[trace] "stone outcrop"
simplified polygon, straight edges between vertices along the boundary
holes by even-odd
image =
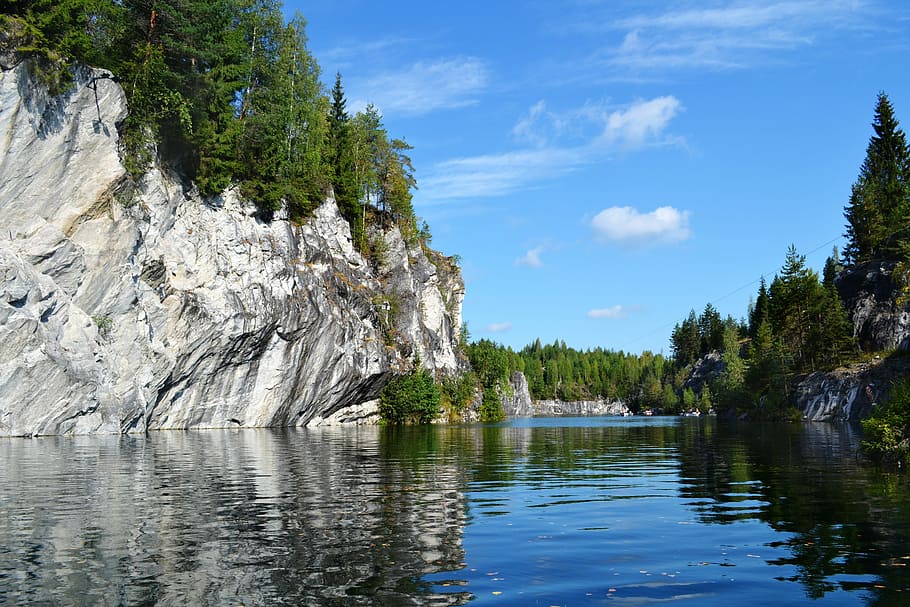
[[[896,301],[897,288],[892,277],[896,263],[885,261],[871,261],[842,272],[836,280],[836,286],[854,325],[854,333],[861,347],[867,351],[880,351],[891,350],[910,351],[910,304],[899,306]]]
[[[882,360],[878,359],[865,363],[859,363],[827,373],[819,372],[810,374],[798,384],[795,397],[797,406],[807,420],[815,421],[828,420],[862,420],[872,413],[874,406],[887,402],[892,384],[896,379],[910,377],[910,357],[901,356]]]
[[[683,387],[692,389],[696,394],[700,394],[706,384],[710,384],[719,378],[726,370],[726,363],[723,359],[722,354],[716,351],[712,351],[695,361],[692,366],[688,371],[687,379],[685,381]]]
[[[528,383],[524,373],[517,371],[513,371],[510,377],[510,384],[511,394],[504,394],[502,397],[502,405],[503,411],[506,417],[529,417],[534,415],[534,406],[529,391]]]
[[[394,369],[406,368],[415,356],[438,374],[456,373],[463,365],[457,353],[463,284],[453,261],[405,241],[395,229],[382,234],[389,252],[378,270],[355,251],[348,226],[330,197],[303,226],[279,218],[262,222],[252,205],[230,190],[215,199],[201,199],[191,186],[156,168],[137,183],[132,183],[118,157],[118,125],[128,113],[123,91],[101,71],[77,69],[71,92],[53,99],[33,85],[26,62],[0,73],[0,301],[0,435],[139,432],[157,429],[299,425],[375,419],[375,399]]]
[[[534,415],[541,416],[621,416],[632,415],[626,404],[619,400],[611,401],[600,400],[582,401],[571,401],[539,400],[534,403]]]

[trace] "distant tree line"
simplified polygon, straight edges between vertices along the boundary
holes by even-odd
[[[293,220],[305,218],[333,187],[340,210],[350,224],[356,247],[367,250],[364,227],[370,220],[396,221],[409,238],[421,236],[411,204],[411,192],[416,185],[406,142],[388,136],[376,107],[349,115],[339,73],[329,96],[321,83],[319,65],[306,47],[305,20],[299,14],[286,22],[278,0],[15,0],[3,3],[0,25],[6,34],[0,44],[27,57],[34,76],[56,94],[72,86],[69,67],[77,62],[108,70],[121,84],[128,98],[129,115],[120,127],[125,165],[138,178],[156,160],[164,163],[197,186],[203,196],[213,196],[235,186],[267,215],[285,204]]]
[[[563,340],[545,345],[538,339],[517,352],[510,348],[485,339],[469,344],[467,351],[472,367],[485,388],[508,385],[512,371],[521,371],[526,377],[531,397],[536,400],[553,399],[568,401],[603,399],[608,400],[621,400],[634,408],[661,408],[675,413],[682,403],[672,388],[672,365],[663,355],[646,352],[639,355],[596,348],[583,351],[568,347]]]

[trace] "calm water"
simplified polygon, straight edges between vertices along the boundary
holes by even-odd
[[[455,605],[652,605],[910,605],[910,487],[907,479],[861,466],[855,458],[856,437],[847,428],[825,425],[727,425],[711,420],[664,418],[523,419],[506,425],[390,429],[376,428],[158,433],[145,437],[0,439],[0,605]]]

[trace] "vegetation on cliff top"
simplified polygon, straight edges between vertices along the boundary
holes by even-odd
[[[285,204],[292,219],[306,218],[333,187],[341,213],[351,226],[356,247],[367,252],[364,225],[370,221],[396,221],[406,237],[417,239],[421,234],[411,203],[411,191],[416,185],[406,142],[388,136],[376,107],[349,115],[339,74],[329,96],[320,81],[320,67],[307,48],[304,18],[298,15],[286,22],[279,0],[65,0],[17,0],[3,5],[1,51],[14,51],[30,59],[33,69],[53,94],[63,91],[70,82],[68,66],[79,61],[108,71],[122,86],[128,98],[129,115],[120,127],[126,166],[137,177],[158,160],[196,184],[203,195],[215,195],[235,186],[267,215]]]

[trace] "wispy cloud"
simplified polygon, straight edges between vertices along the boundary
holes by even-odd
[[[794,50],[814,44],[818,39],[841,27],[855,26],[857,18],[864,15],[867,3],[860,0],[812,0],[723,2],[710,7],[685,8],[653,13],[641,13],[617,19],[614,14],[604,18],[600,29],[626,31],[619,45],[601,49],[597,55],[604,63],[634,70],[652,70],[676,68],[710,68],[719,69],[744,68],[766,60],[775,53]],[[584,29],[591,29],[591,24],[584,24]]]
[[[363,81],[355,83],[357,99],[352,105],[356,107],[370,103],[376,105],[383,114],[396,113],[411,115],[422,115],[438,110],[459,108],[476,104],[489,79],[489,70],[481,59],[470,57],[452,57],[429,61],[418,61],[399,71],[385,72]]]
[[[587,317],[591,319],[623,319],[627,318],[629,314],[640,309],[640,306],[629,306],[616,305],[606,308],[592,309],[587,312]]]
[[[607,155],[621,149],[631,150],[653,145],[678,144],[682,139],[666,135],[670,122],[682,109],[680,102],[672,95],[648,100],[638,100],[621,108],[604,103],[589,103],[561,114],[545,112],[545,105],[539,101],[518,122],[512,132],[519,138],[535,145],[514,151],[447,160],[435,165],[420,182],[419,201],[425,204],[450,199],[500,196],[531,187],[542,181],[567,174],[588,164],[600,161]]]
[[[484,327],[484,331],[490,333],[497,333],[506,332],[512,329],[512,323],[508,322],[503,322],[499,323],[492,323]]]
[[[534,268],[538,268],[543,266],[543,262],[541,258],[542,253],[547,249],[541,245],[528,250],[524,255],[515,260],[516,265],[524,266]]]
[[[419,200],[425,203],[432,203],[447,199],[492,197],[504,195],[528,187],[533,183],[565,174],[580,166],[586,160],[580,150],[552,148],[525,150],[442,161],[430,169],[429,175],[420,181]]]
[[[689,239],[692,233],[689,224],[689,212],[678,210],[670,206],[664,206],[647,213],[642,213],[630,206],[605,208],[591,220],[591,226],[595,240],[604,244],[614,244],[625,247],[638,247],[677,243]]]
[[[528,143],[540,148],[547,143],[547,139],[541,131],[540,126],[541,121],[546,111],[546,105],[544,100],[540,100],[532,106],[526,114],[520,118],[512,130],[512,134],[515,139],[522,143]]]

